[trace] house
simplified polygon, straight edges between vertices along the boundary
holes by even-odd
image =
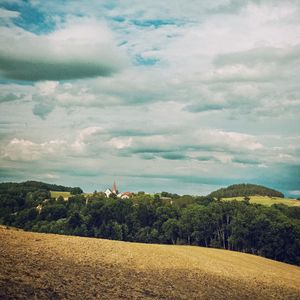
[[[131,192],[124,192],[119,194],[118,193],[118,197],[120,197],[122,199],[128,199],[132,197],[133,193]]]
[[[111,194],[113,194],[111,190],[110,189],[106,189],[106,191],[104,192],[107,198],[109,198]]]

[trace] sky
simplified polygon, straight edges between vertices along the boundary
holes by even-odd
[[[280,190],[287,196],[300,197],[300,1],[254,0],[204,0],[98,1],[94,0],[84,1],[0,0],[0,182],[34,180],[71,186],[80,186],[85,191],[104,190],[116,180],[119,190],[155,192],[166,191],[182,194],[204,195],[216,189],[236,183],[256,183]]]

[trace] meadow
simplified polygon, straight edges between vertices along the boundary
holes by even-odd
[[[70,192],[62,191],[50,191],[51,198],[55,198],[56,199],[60,196],[61,196],[65,199],[63,200],[68,200],[68,199],[71,195],[71,193]]]
[[[261,204],[266,206],[270,206],[274,204],[284,204],[290,206],[300,206],[300,200],[298,200],[290,198],[272,197],[268,196],[263,196],[257,195],[255,196],[249,196],[251,205],[252,204]],[[227,198],[222,198],[223,201],[233,201],[231,200],[243,201],[244,199],[244,197],[225,197]]]
[[[0,272],[0,299],[7,299],[300,299],[300,268],[253,255],[218,249],[188,246],[179,246],[135,243],[89,238],[28,232],[0,227],[0,243],[1,263]]]

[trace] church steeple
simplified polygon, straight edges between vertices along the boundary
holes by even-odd
[[[114,183],[112,188],[112,192],[115,194],[117,194],[117,192],[116,183],[114,179]]]

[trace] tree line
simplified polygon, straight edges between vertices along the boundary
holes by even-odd
[[[223,202],[211,197],[181,196],[174,194],[168,194],[173,201],[166,200],[166,194],[153,196],[140,193],[130,199],[106,198],[104,194],[96,192],[88,197],[80,194],[71,196],[67,202],[61,196],[57,199],[51,199],[48,191],[42,190],[36,190],[25,193],[27,195],[13,194],[6,194],[6,198],[0,193],[0,220],[2,224],[18,227],[32,231],[111,239],[136,242],[202,246],[226,249],[250,253],[293,264],[300,265],[300,208],[283,205],[275,205],[268,207],[256,204],[250,204],[248,200]]]

